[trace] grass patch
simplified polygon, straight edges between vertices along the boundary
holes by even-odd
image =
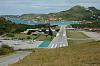
[[[85,38],[83,39],[88,38],[90,38],[81,32],[77,31],[73,30],[75,31],[69,30],[67,30],[67,37],[70,38],[83,38],[81,39]]]
[[[97,42],[93,42],[81,44],[71,45],[67,47],[52,49],[33,49],[33,53],[26,57],[22,60],[14,64],[8,66],[100,66],[100,41]]]
[[[79,39],[83,39],[90,38],[81,32],[77,31],[68,30],[67,32],[67,36],[68,38]],[[69,45],[74,44],[82,44],[85,43],[91,42],[95,41],[91,39],[85,40],[74,40],[68,39],[68,41]]]
[[[76,44],[80,44],[87,43],[95,41],[91,39],[92,40],[70,40],[69,38],[68,43],[70,45]]]
[[[46,40],[50,41],[55,37],[53,36],[51,37],[50,35],[46,36],[47,35],[41,35],[35,39],[38,41],[46,41]]]

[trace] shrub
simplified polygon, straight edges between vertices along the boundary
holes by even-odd
[[[27,39],[31,39],[30,35],[29,37],[28,35]]]
[[[5,55],[10,53],[10,50],[6,48],[0,48],[0,55]]]
[[[10,37],[14,37],[14,34],[10,33],[6,36]]]
[[[9,45],[2,45],[0,49],[0,55],[4,55],[14,52],[14,49],[13,48],[8,46]]]

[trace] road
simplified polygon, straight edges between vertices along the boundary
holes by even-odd
[[[22,59],[26,56],[30,54],[32,52],[26,51],[17,51],[16,53],[5,57],[0,58],[0,66],[9,66],[7,65],[15,63]]]
[[[54,38],[49,45],[49,48],[56,48],[61,47],[68,46],[67,38],[66,33],[65,26],[61,26],[60,30],[59,31],[56,36],[55,38],[54,36]]]
[[[82,32],[89,37],[97,41],[99,41],[100,39],[100,33],[94,32],[81,31]]]
[[[38,46],[44,41],[39,41],[27,40],[8,40],[0,39],[0,46],[3,44],[8,45],[14,48],[15,50],[20,49],[27,49],[38,48]]]

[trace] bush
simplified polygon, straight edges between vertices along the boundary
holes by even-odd
[[[0,49],[0,55],[4,55],[14,52],[14,49],[13,48],[8,46],[9,45],[2,45]]]
[[[10,53],[10,50],[6,48],[0,48],[0,55],[5,55]]]
[[[11,48],[7,45],[4,45],[4,44],[0,47],[3,48],[9,48],[7,49]]]
[[[30,35],[29,37],[28,35],[27,39],[31,39]]]
[[[9,37],[14,37],[14,34],[10,33],[6,35]]]

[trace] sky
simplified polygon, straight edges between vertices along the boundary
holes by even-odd
[[[62,11],[67,10],[76,5],[80,5],[86,7],[94,6],[95,7],[98,9],[100,9],[100,0],[0,0],[0,15],[14,15],[29,14],[29,13],[44,14],[58,12]]]

